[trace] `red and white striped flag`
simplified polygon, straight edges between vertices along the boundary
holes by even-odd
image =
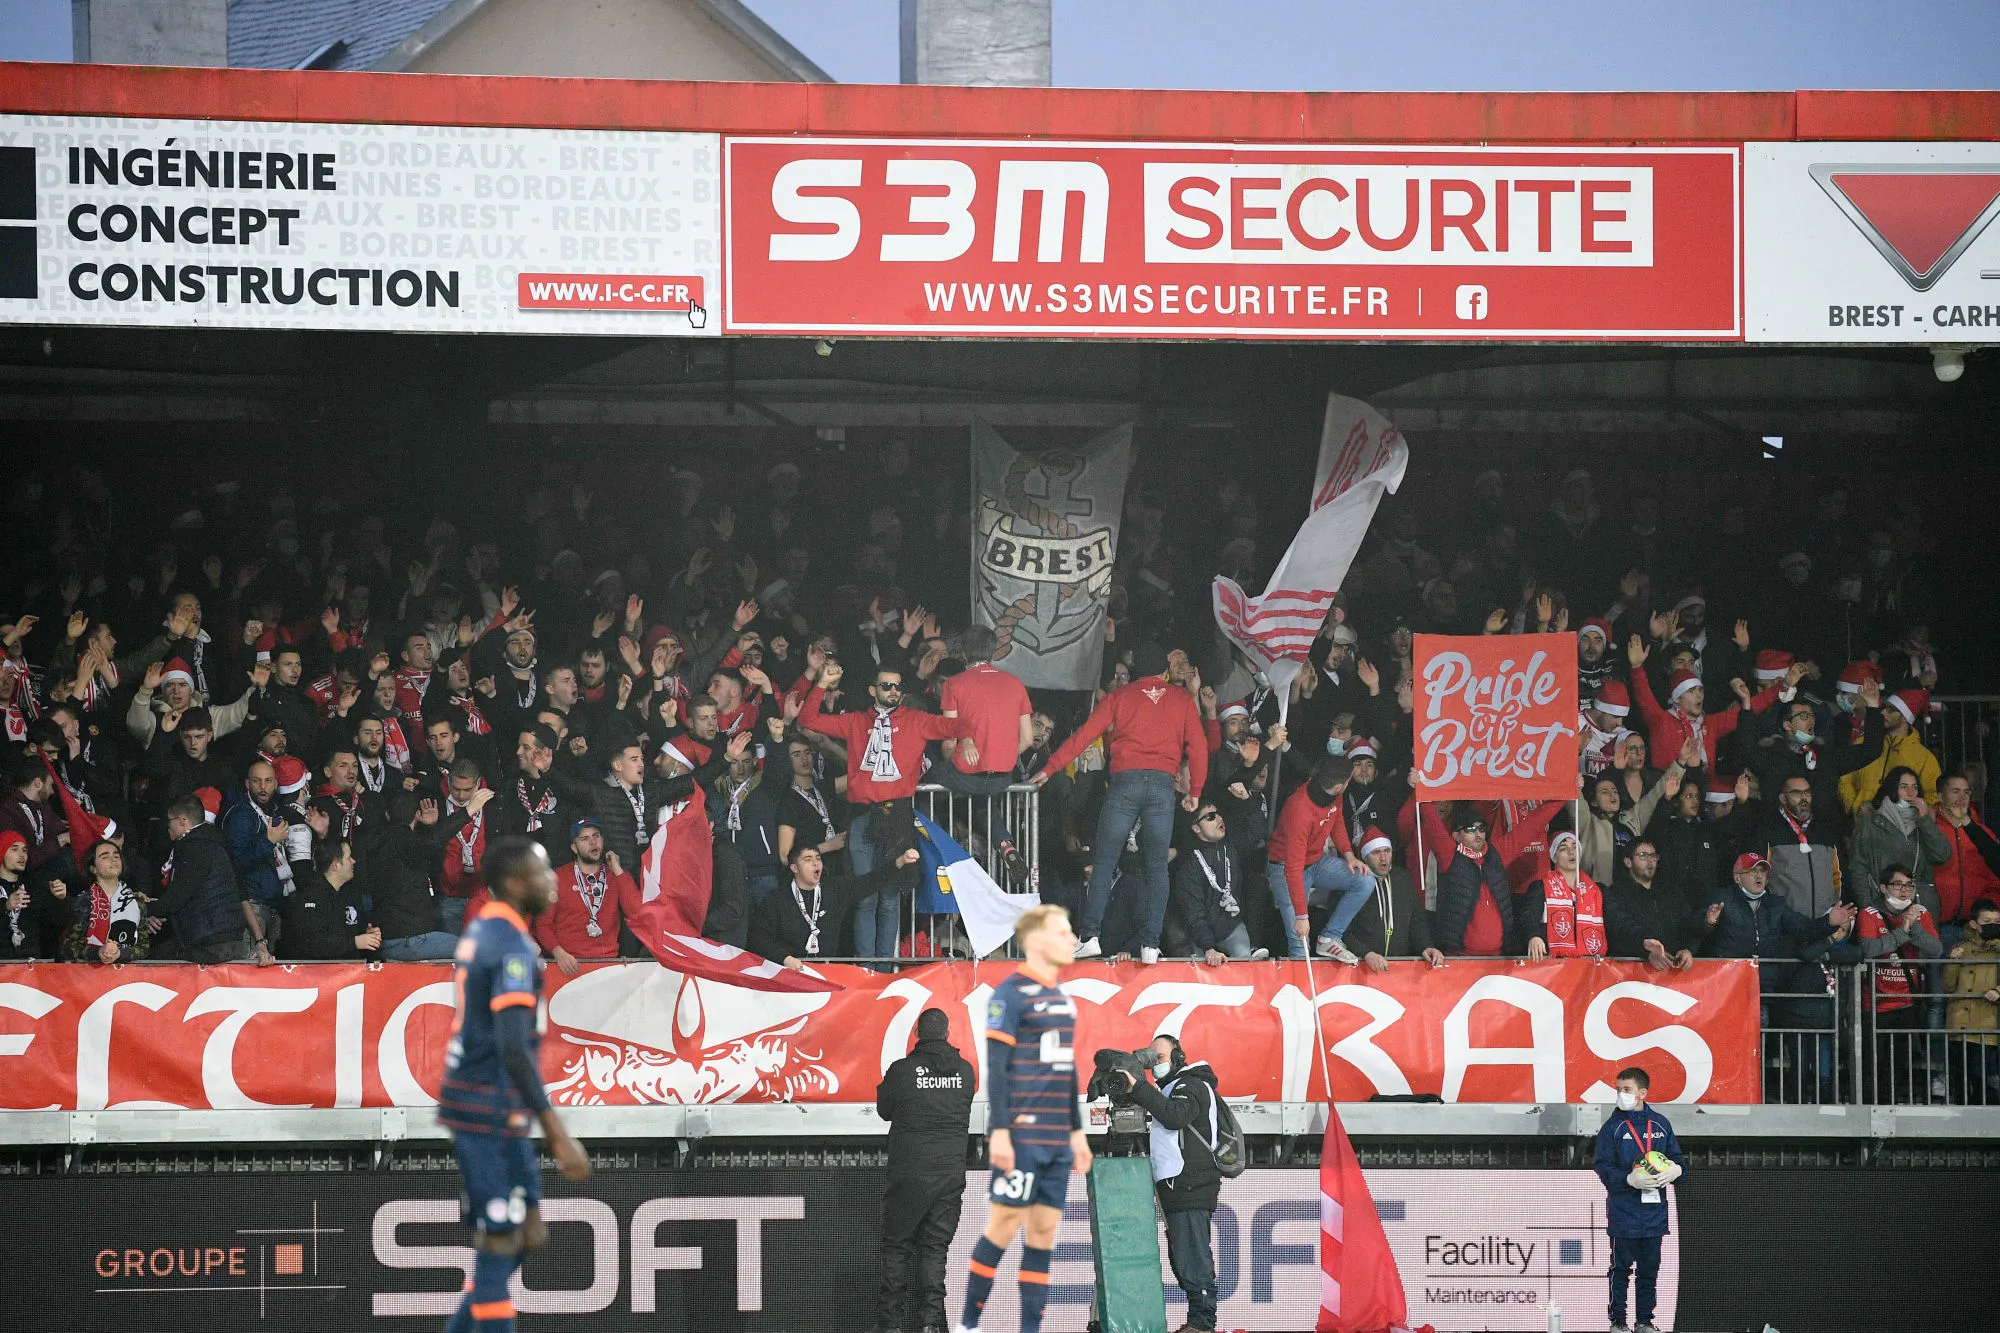
[[[816,992],[842,990],[839,984],[793,970],[742,949],[701,936],[712,890],[713,838],[700,789],[662,821],[641,857],[640,905],[627,924],[662,966],[681,974],[763,991]]]
[[[1320,1168],[1322,1292],[1315,1333],[1388,1333],[1405,1329],[1408,1321],[1407,1300],[1399,1272],[1355,1152],[1334,1105],[1330,1103]]]
[[[1260,596],[1249,597],[1235,581],[1218,575],[1213,586],[1213,604],[1221,631],[1261,668],[1279,696],[1281,713],[1288,707],[1290,683],[1303,665],[1352,563],[1382,496],[1398,489],[1408,462],[1407,444],[1396,428],[1366,403],[1337,395],[1328,395],[1310,513]]]

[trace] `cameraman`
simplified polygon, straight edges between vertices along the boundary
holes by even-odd
[[[1214,1146],[1219,1136],[1216,1075],[1206,1062],[1189,1062],[1176,1037],[1163,1033],[1150,1044],[1152,1083],[1138,1078],[1128,1070],[1117,1071],[1126,1081],[1129,1097],[1150,1114],[1151,1162],[1158,1200],[1165,1218],[1170,1267],[1188,1300],[1188,1317],[1181,1333],[1211,1333],[1215,1327],[1217,1292],[1210,1230],[1222,1178],[1214,1160]]]

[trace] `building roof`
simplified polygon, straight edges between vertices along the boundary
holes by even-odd
[[[228,50],[230,66],[243,68],[399,71],[483,7],[488,0],[230,0]],[[777,67],[801,82],[831,83],[833,79],[738,0],[688,0],[719,25]]]

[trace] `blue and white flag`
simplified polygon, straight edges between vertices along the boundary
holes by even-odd
[[[1011,938],[1019,914],[1040,903],[1039,894],[1010,894],[1002,890],[985,869],[939,825],[919,811],[917,817],[922,874],[915,909],[920,913],[957,913],[977,957],[983,957],[1006,944]]]

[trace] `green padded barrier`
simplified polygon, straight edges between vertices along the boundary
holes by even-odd
[[[1168,1328],[1162,1280],[1160,1240],[1149,1159],[1141,1157],[1097,1157],[1087,1175],[1096,1281],[1096,1297],[1101,1333],[1167,1333]]]

